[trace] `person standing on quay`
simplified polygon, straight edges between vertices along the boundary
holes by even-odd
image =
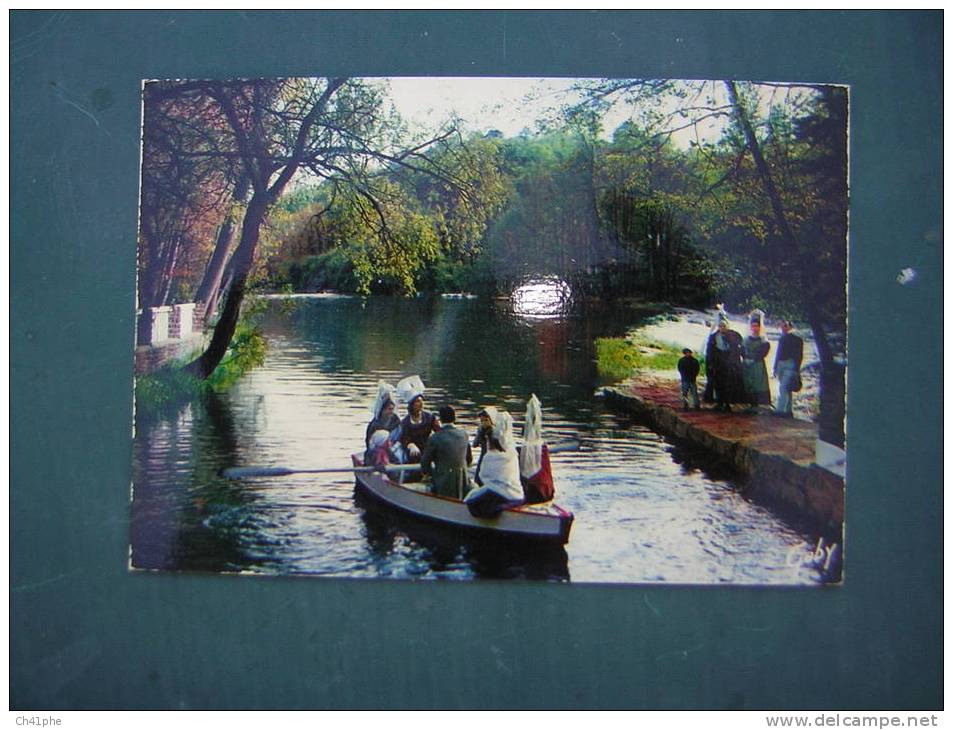
[[[696,380],[700,370],[700,364],[693,356],[692,350],[688,348],[683,348],[683,356],[678,361],[677,366],[681,380],[681,392],[683,408],[687,410],[689,406],[689,396],[693,397],[692,398],[694,410],[698,410],[700,406]]]
[[[774,375],[779,380],[779,391],[776,415],[787,418],[793,418],[793,410],[792,393],[800,390],[800,370],[803,354],[803,340],[793,332],[793,323],[785,320],[780,327],[783,333],[779,341],[773,368]]]
[[[708,358],[709,347],[712,339],[717,333],[720,320],[722,315],[727,318],[723,303],[717,303],[715,307],[715,320],[705,320],[705,325],[710,328],[709,334],[706,338],[703,346],[701,352],[705,353],[705,370],[706,382],[702,398],[705,403],[714,403],[715,399],[711,364]]]
[[[767,369],[765,363],[770,347],[769,343],[763,334],[764,313],[756,309],[750,314],[750,334],[744,341],[742,350],[743,374],[744,388],[749,406],[749,412],[755,412],[759,405],[771,405],[771,400]]]
[[[742,379],[741,357],[743,341],[741,335],[730,328],[728,318],[724,311],[720,311],[717,316],[717,331],[708,340],[706,355],[707,372],[712,384],[714,397],[716,402],[716,411],[730,412],[732,403],[744,402],[745,398],[744,385]]]

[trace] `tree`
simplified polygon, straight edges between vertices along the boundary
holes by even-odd
[[[195,301],[202,304],[203,310],[202,314],[203,320],[208,321],[217,310],[219,296],[229,254],[233,247],[236,223],[239,219],[251,185],[247,177],[241,175],[231,194],[231,204],[224,213],[224,218],[220,226],[213,251],[205,268],[204,274],[195,296]]]
[[[235,170],[232,180],[246,180],[250,191],[242,213],[239,239],[228,266],[231,272],[225,299],[208,348],[185,369],[198,378],[207,378],[224,356],[235,331],[266,216],[292,180],[302,173],[321,180],[330,180],[362,202],[369,218],[375,218],[379,235],[392,242],[390,224],[380,199],[381,181],[390,165],[441,174],[423,152],[435,139],[421,140],[409,146],[401,146],[399,121],[383,107],[381,88],[364,81],[342,78],[164,82],[159,89],[165,97],[175,97],[183,107],[205,109],[203,117],[175,114],[178,129],[195,128],[187,156],[190,161]]]
[[[237,326],[248,275],[251,270],[264,218],[269,209],[301,166],[307,163],[317,164],[321,154],[321,132],[326,131],[318,123],[326,113],[331,98],[345,83],[345,79],[328,79],[321,84],[300,86],[294,81],[281,82],[273,96],[269,85],[254,82],[212,83],[197,86],[196,93],[212,100],[227,123],[228,135],[225,150],[211,150],[237,159],[251,186],[251,196],[243,216],[240,241],[232,259],[234,271],[222,311],[207,349],[195,360],[186,366],[186,370],[201,379],[207,378],[223,358]],[[330,164],[337,157],[332,152]]]
[[[415,294],[415,280],[418,272],[428,263],[435,260],[440,252],[440,243],[434,221],[421,212],[408,191],[388,179],[375,182],[373,199],[353,191],[344,191],[326,222],[327,233],[332,239],[331,245],[342,251],[352,265],[359,294],[370,294],[373,283],[378,282],[380,288],[402,294]]]
[[[822,438],[843,444],[843,366],[838,363],[830,339],[830,323],[840,325],[845,321],[846,255],[846,95],[835,87],[789,84],[740,84],[730,81],[722,82],[723,92],[712,82],[633,80],[590,81],[580,87],[584,106],[603,108],[614,99],[625,99],[637,108],[644,146],[671,140],[678,134],[692,134],[693,161],[697,177],[698,212],[709,206],[718,222],[709,229],[710,235],[744,242],[742,257],[735,256],[741,267],[754,266],[760,279],[760,296],[784,307],[790,305],[806,318],[811,327],[821,360]],[[720,122],[720,139],[713,139],[702,123]]]
[[[229,187],[228,166],[206,157],[195,156],[193,152],[205,143],[204,135],[213,133],[215,113],[205,101],[168,93],[161,84],[149,83],[144,89],[142,184],[140,198],[139,300],[142,307],[160,306],[169,302],[176,276],[195,268],[193,264],[201,256],[211,232],[222,213]],[[181,124],[179,120],[190,120],[188,125]]]
[[[511,190],[501,168],[500,142],[475,135],[467,139],[453,135],[437,141],[428,152],[425,165],[386,165],[379,174],[366,181],[366,190],[377,204],[333,178],[318,186],[298,189],[284,196],[271,217],[267,244],[275,250],[269,258],[268,272],[273,281],[292,281],[295,286],[322,284],[340,261],[345,258],[352,267],[358,292],[414,293],[418,286],[459,286],[464,282],[454,276],[473,264],[484,248],[487,225],[500,210]],[[334,255],[322,255],[333,249]]]
[[[688,261],[690,251],[688,230],[677,220],[678,212],[676,207],[661,197],[643,199],[619,190],[612,190],[603,195],[602,207],[607,226],[623,248],[628,251],[642,275],[642,290],[655,300],[670,301],[678,295],[683,268]]]
[[[803,295],[799,302],[813,333],[821,364],[821,404],[820,435],[822,439],[840,445],[844,443],[843,423],[845,386],[843,365],[835,360],[828,333],[828,323],[818,297],[819,289],[826,282],[818,279],[824,267],[821,262],[842,260],[837,254],[837,249],[846,249],[846,158],[841,169],[844,185],[840,195],[835,195],[829,203],[817,200],[825,218],[839,218],[838,212],[843,211],[843,237],[840,241],[823,238],[821,247],[805,246],[792,223],[790,210],[785,204],[771,168],[752,125],[749,111],[734,82],[726,81],[725,85],[737,121],[753,159],[766,196],[770,204],[774,225],[784,249],[784,256],[795,264],[802,285],[810,282],[812,286],[802,286]],[[827,169],[820,177],[829,179],[818,181],[831,187],[830,173],[837,177],[836,170]],[[846,289],[846,268],[837,287],[840,292]],[[828,140],[828,144],[835,148],[839,146],[835,140]],[[839,135],[834,130],[834,136],[846,136],[846,126]],[[785,166],[778,164],[781,174],[787,171]],[[818,247],[823,258],[817,258]]]
[[[434,219],[443,252],[453,260],[472,263],[483,250],[488,225],[502,210],[511,192],[509,182],[502,170],[503,158],[499,137],[489,134],[485,137],[474,135],[468,139],[450,138],[436,146],[432,159],[442,172],[439,176],[423,172],[402,171],[398,178],[402,184],[411,188],[423,211]]]
[[[501,143],[502,173],[511,180],[507,206],[488,228],[486,260],[492,268],[499,287],[514,283],[526,277],[547,274],[557,275],[571,282],[575,291],[580,293],[590,288],[601,272],[619,258],[620,251],[617,245],[604,234],[600,226],[598,200],[600,182],[593,175],[602,163],[603,145],[598,138],[598,121],[587,117],[576,124],[533,137],[525,135]]]

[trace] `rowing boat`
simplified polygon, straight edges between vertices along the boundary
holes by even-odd
[[[426,482],[399,484],[380,472],[356,472],[356,485],[359,491],[385,506],[420,519],[481,536],[522,540],[558,545],[567,544],[574,517],[572,513],[550,501],[542,504],[507,506],[498,514],[490,518],[473,516],[463,501],[430,493]],[[353,454],[352,459],[355,468],[363,465],[363,454]]]

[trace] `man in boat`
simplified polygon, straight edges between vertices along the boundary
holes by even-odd
[[[432,490],[435,494],[462,500],[470,490],[470,483],[466,467],[472,463],[472,451],[465,431],[455,426],[456,411],[452,406],[444,405],[438,411],[441,428],[429,438],[422,453],[421,460],[421,473],[432,475]]]

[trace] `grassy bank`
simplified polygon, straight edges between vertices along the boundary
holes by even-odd
[[[607,379],[620,380],[627,378],[640,371],[671,371],[677,369],[677,361],[682,355],[681,348],[637,335],[631,335],[624,338],[599,338],[595,341],[597,365],[599,375]],[[703,364],[705,359],[696,354],[696,358]]]
[[[263,364],[267,351],[267,343],[255,320],[257,312],[244,317],[237,327],[228,350],[222,360],[207,380],[201,380],[184,371],[183,367],[200,353],[198,351],[188,358],[172,363],[150,374],[137,376],[135,384],[136,410],[141,414],[160,414],[177,408],[184,403],[206,396],[209,392],[225,390],[246,373]]]

